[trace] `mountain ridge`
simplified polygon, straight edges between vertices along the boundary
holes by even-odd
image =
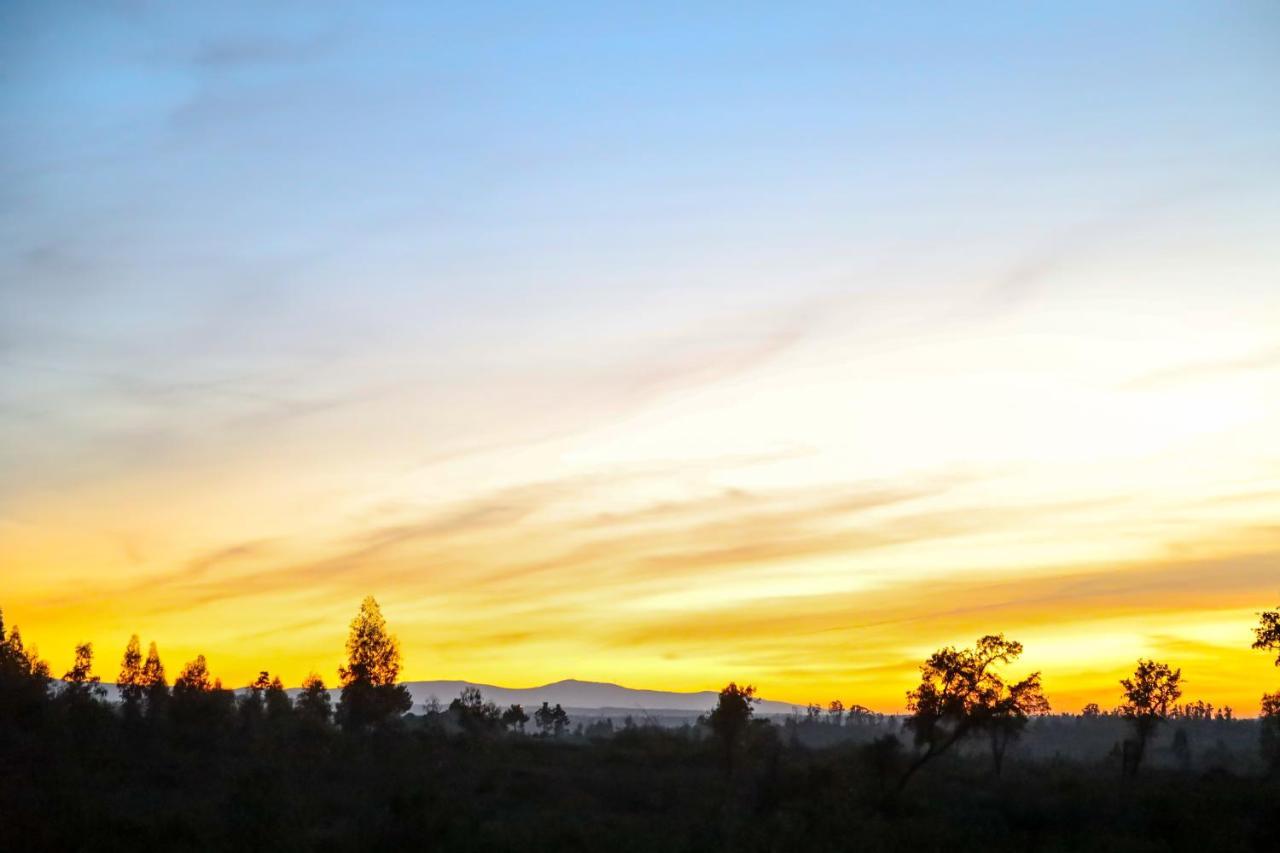
[[[444,707],[465,689],[471,687],[478,689],[485,700],[503,706],[519,703],[529,709],[538,707],[543,701],[579,711],[607,711],[619,714],[653,712],[690,714],[710,712],[717,702],[718,691],[669,691],[626,687],[613,682],[598,682],[567,678],[537,686],[516,688],[458,679],[418,680],[400,682],[408,688],[413,700],[412,712],[419,713],[433,697]],[[756,706],[756,713],[768,715],[781,715],[804,711],[804,706],[762,698]],[[119,701],[118,687],[112,683],[102,683],[108,701]],[[342,689],[333,686],[330,691],[336,703]],[[301,687],[290,687],[286,692],[292,697],[300,693]],[[243,693],[247,687],[231,688],[236,693]]]
[[[486,700],[500,705],[519,704],[536,707],[544,701],[569,708],[626,711],[676,711],[690,713],[710,711],[716,704],[718,693],[712,690],[686,692],[631,688],[611,682],[597,682],[568,678],[532,687],[512,688],[463,680],[420,680],[403,682],[413,697],[416,711],[433,697],[445,706],[464,689],[470,687],[478,689]],[[756,707],[758,714],[786,714],[803,709],[791,703],[762,699]]]

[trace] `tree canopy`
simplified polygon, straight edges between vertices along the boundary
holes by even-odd
[[[397,718],[412,707],[412,700],[406,687],[397,683],[401,660],[398,641],[389,631],[376,600],[370,595],[363,600],[359,611],[351,623],[346,646],[348,662],[338,670],[342,691],[337,714],[339,722],[347,729],[362,729]]]
[[[1120,680],[1123,690],[1123,702],[1119,709],[1122,716],[1133,724],[1136,739],[1125,743],[1125,768],[1128,775],[1136,774],[1145,753],[1146,746],[1160,724],[1168,718],[1177,701],[1182,695],[1181,683],[1182,675],[1181,669],[1172,669],[1169,665],[1151,660],[1139,659],[1133,677]]]
[[[1260,650],[1274,651],[1278,653],[1275,662],[1276,666],[1280,666],[1280,609],[1261,612],[1259,627],[1254,628],[1255,638],[1252,648]]]
[[[906,695],[910,716],[905,724],[923,751],[903,776],[902,785],[921,766],[972,734],[985,730],[991,735],[993,761],[998,772],[1006,746],[1021,730],[1028,715],[1048,712],[1049,706],[1042,692],[1039,673],[1035,672],[1020,681],[1008,683],[996,667],[1016,660],[1023,652],[1023,644],[997,634],[981,637],[972,648],[945,647],[932,654],[921,667],[921,683]]]

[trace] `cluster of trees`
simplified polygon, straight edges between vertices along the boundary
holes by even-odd
[[[396,683],[400,666],[400,650],[394,637],[389,632],[374,598],[366,598],[353,622],[347,645],[349,663],[340,669],[341,698],[335,712],[327,686],[315,672],[308,676],[292,701],[279,677],[263,671],[239,696],[223,687],[221,680],[212,676],[203,654],[185,664],[170,685],[156,645],[153,641],[144,660],[138,635],[131,636],[124,652],[116,684],[119,697],[118,712],[125,724],[175,725],[186,730],[208,729],[236,716],[250,726],[260,719],[278,720],[290,715],[325,726],[335,721],[348,731],[369,728],[408,711],[412,703],[406,687]],[[28,727],[36,722],[50,703],[73,708],[101,702],[107,696],[99,676],[93,673],[94,650],[90,642],[77,645],[73,667],[61,677],[58,689],[49,690],[54,681],[47,664],[40,660],[34,648],[25,648],[19,629],[6,632],[0,614],[0,721]]]
[[[465,732],[476,735],[506,731],[524,734],[531,719],[521,704],[515,703],[502,710],[495,703],[485,700],[477,687],[466,687],[444,710],[434,700],[426,705],[428,722],[442,716],[448,717]],[[539,735],[559,737],[567,730],[570,722],[567,712],[558,704],[551,706],[544,701],[535,711],[532,719]]]
[[[1270,773],[1280,775],[1280,689],[1273,693],[1264,693],[1261,699],[1260,718],[1262,724],[1261,737],[1261,747],[1264,761]],[[1277,652],[1275,665],[1280,668],[1280,609],[1260,613],[1260,624],[1255,629],[1255,640],[1252,647],[1258,650]]]
[[[249,730],[266,721],[275,723],[290,718],[320,726],[335,724],[345,731],[365,731],[398,719],[413,707],[407,687],[398,681],[402,657],[397,639],[390,633],[375,598],[367,596],[351,624],[346,645],[347,663],[338,669],[340,697],[335,709],[329,689],[319,674],[308,674],[293,700],[279,677],[265,671],[236,695],[211,674],[204,654],[185,664],[170,686],[156,643],[151,642],[144,660],[138,635],[133,635],[126,646],[116,682],[119,699],[115,711],[130,726],[173,724],[186,731],[213,730],[236,717]],[[18,627],[6,633],[0,613],[0,722],[28,727],[44,716],[48,705],[79,707],[95,703],[105,708],[106,690],[94,669],[94,651],[91,642],[76,646],[74,665],[59,679],[54,679],[47,663],[40,659],[36,649],[25,645]],[[478,689],[468,688],[446,708],[427,707],[428,716],[445,715],[465,731],[475,734],[504,730],[523,733],[531,718],[518,703],[504,709],[484,700]],[[538,735],[559,737],[567,731],[571,720],[561,705],[544,702],[531,717]]]
[[[398,681],[402,658],[398,641],[389,631],[375,599],[367,597],[351,624],[346,646],[347,663],[339,669],[340,699],[334,709],[327,686],[318,674],[310,674],[292,701],[279,677],[264,671],[237,696],[212,676],[203,654],[184,665],[170,687],[156,644],[152,642],[144,659],[136,634],[127,644],[116,681],[119,697],[117,714],[128,724],[169,722],[186,729],[208,728],[236,714],[249,727],[289,717],[317,726],[335,724],[346,731],[364,731],[401,718],[413,705],[408,689]],[[1037,671],[1017,681],[1006,678],[1001,670],[1021,656],[1024,646],[997,633],[981,637],[972,648],[944,647],[923,662],[920,684],[906,694],[909,715],[902,724],[916,747],[897,784],[900,789],[921,769],[962,742],[985,739],[995,775],[1001,775],[1008,747],[1021,736],[1030,718],[1051,711]],[[0,614],[0,722],[22,726],[36,719],[50,701],[73,712],[104,700],[105,690],[93,670],[94,648],[87,642],[76,647],[74,663],[52,692],[53,676],[34,648],[27,647],[17,627],[7,632]],[[1124,774],[1136,775],[1152,739],[1167,720],[1233,719],[1233,710],[1198,702],[1181,703],[1183,672],[1159,661],[1140,659],[1132,676],[1121,680],[1121,703],[1111,712],[1087,705],[1082,716],[1113,716],[1126,720],[1133,734],[1120,745]],[[449,717],[462,731],[475,735],[503,732],[525,733],[531,717],[519,703],[501,709],[474,688],[467,688],[444,709],[432,700],[426,717]],[[719,693],[717,707],[698,721],[719,740],[730,759],[740,749],[753,725],[768,724],[752,718],[757,699],[755,687],[731,683]],[[884,719],[863,706],[836,701],[825,707],[810,704],[801,722],[809,725],[858,726]],[[1280,772],[1280,690],[1261,697],[1261,749],[1267,768]],[[537,735],[556,738],[568,731],[570,720],[563,707],[545,702],[531,715]],[[1280,666],[1280,610],[1262,612],[1253,648],[1277,652],[1276,666]],[[880,748],[891,752],[899,746],[890,734]]]
[[[265,670],[240,690],[226,690],[200,655],[168,674],[156,646],[131,637],[120,662],[115,703],[94,669],[94,646],[82,643],[66,673],[55,674],[17,630],[0,625],[0,849],[413,849],[429,842],[436,849],[736,849],[954,849],[1269,849],[1280,832],[1280,815],[1273,808],[1280,778],[1280,691],[1263,696],[1261,720],[1234,721],[1231,710],[1183,700],[1183,673],[1163,662],[1144,660],[1118,685],[1120,704],[1111,712],[1094,707],[1078,717],[1051,714],[1038,675],[1010,677],[1023,646],[999,634],[982,637],[970,648],[941,648],[922,664],[919,683],[908,694],[909,715],[887,717],[841,702],[811,707],[777,725],[758,716],[756,688],[732,682],[698,723],[677,728],[596,719],[571,728],[567,712],[556,705],[499,707],[473,689],[414,715],[401,676],[401,650],[371,598],[354,618],[334,691],[315,673],[296,691]],[[1258,626],[1255,647],[1280,654],[1280,614],[1267,612]],[[1168,749],[1148,748],[1168,721],[1177,721]],[[1258,738],[1270,777],[1260,780],[1250,754]],[[1211,737],[1193,756],[1188,739]],[[1010,745],[1024,737],[1016,762]],[[1104,767],[1122,765],[1124,778]]]
[[[998,669],[1016,660],[1023,652],[1022,644],[998,634],[981,637],[972,648],[945,647],[932,654],[921,667],[921,683],[906,695],[909,714],[904,723],[917,749],[896,782],[900,791],[920,769],[966,740],[982,737],[988,741],[994,774],[1000,776],[1008,746],[1020,737],[1032,716],[1049,714],[1051,707],[1043,692],[1040,672],[1034,672],[1019,681],[1008,681]],[[1115,716],[1126,720],[1133,734],[1120,744],[1123,775],[1136,776],[1149,744],[1163,724],[1171,720],[1232,720],[1235,714],[1229,706],[1218,709],[1202,701],[1180,704],[1183,680],[1181,671],[1159,661],[1139,659],[1133,675],[1120,681],[1122,701],[1113,712],[1102,712],[1096,704],[1087,705],[1082,717]],[[730,683],[720,694],[717,707],[703,720],[730,751],[739,745],[750,724],[756,699],[754,687]],[[1269,773],[1280,772],[1280,695],[1279,691],[1262,695],[1260,749]],[[1280,652],[1280,612],[1263,611],[1252,648]],[[847,710],[841,701],[832,701],[825,714],[827,723],[837,725],[851,719],[863,722],[875,717],[859,705]],[[823,721],[823,707],[813,703],[807,707],[806,722],[817,725]],[[900,747],[895,736],[887,735],[875,747],[888,755]],[[1181,747],[1186,749],[1184,732]]]
[[[851,704],[847,707],[840,699],[830,701],[825,708],[819,703],[809,703],[805,710],[802,722],[809,725],[854,726],[873,724],[883,720],[885,715],[873,711],[860,704]]]
[[[1229,721],[1235,719],[1234,709],[1228,705],[1215,708],[1214,704],[1199,700],[1173,705],[1168,710],[1168,720],[1210,720]],[[1081,710],[1081,716],[1088,718],[1103,717],[1125,717],[1124,706],[1118,705],[1109,710],[1103,709],[1096,703],[1089,703]]]

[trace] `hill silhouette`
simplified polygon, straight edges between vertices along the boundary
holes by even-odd
[[[718,699],[718,691],[681,692],[630,688],[613,683],[565,679],[551,683],[527,688],[515,688],[458,680],[405,681],[417,707],[423,705],[433,696],[445,703],[469,687],[479,689],[486,699],[501,705],[517,703],[531,705],[545,701],[572,709],[603,711],[654,712],[669,711],[704,713],[714,709]],[[803,709],[799,706],[779,701],[761,700],[756,706],[756,712],[767,715],[786,714]]]
[[[445,704],[468,688],[478,689],[487,700],[503,705],[518,704],[534,706],[544,701],[577,711],[607,713],[675,712],[692,715],[706,713],[714,708],[718,699],[718,691],[682,692],[632,688],[609,682],[597,682],[574,679],[564,679],[538,686],[517,688],[463,680],[427,680],[403,682],[412,697],[415,710],[419,710],[433,698]],[[763,699],[756,706],[756,712],[763,715],[783,715],[804,711],[803,705]],[[104,682],[105,700],[117,703],[120,698],[117,685]],[[292,686],[286,692],[295,698],[302,688]],[[341,692],[334,688],[331,692],[335,702]],[[238,688],[235,692],[243,692],[248,688]]]

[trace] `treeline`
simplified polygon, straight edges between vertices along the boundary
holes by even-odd
[[[27,647],[17,626],[6,634],[1,612],[0,622],[0,723],[27,728],[46,716],[101,705],[127,725],[173,725],[193,730],[235,723],[251,729],[264,720],[279,722],[289,717],[312,726],[334,725],[351,733],[398,721],[414,704],[407,688],[398,682],[401,660],[398,641],[389,631],[376,601],[368,596],[352,623],[346,647],[348,663],[338,669],[340,696],[335,708],[329,689],[320,674],[310,672],[292,699],[280,678],[265,671],[239,691],[228,690],[210,671],[204,654],[185,664],[170,685],[156,644],[152,642],[144,659],[138,635],[132,636],[126,646],[116,684],[119,702],[106,703],[107,692],[94,668],[94,649],[88,642],[76,646],[73,667],[57,680],[33,647]],[[519,703],[502,709],[484,699],[476,688],[467,688],[445,708],[434,700],[422,709],[429,722],[445,716],[466,732],[474,734],[508,731],[524,734],[532,720],[531,734],[559,737],[569,729],[570,719],[562,707],[545,702],[530,716]]]
[[[203,654],[183,666],[170,687],[156,644],[152,642],[144,659],[137,634],[127,644],[116,681],[119,700],[111,710],[127,725],[168,723],[194,729],[236,719],[245,727],[292,717],[312,727],[335,724],[345,731],[363,730],[398,720],[413,707],[408,689],[398,682],[402,653],[375,600],[367,596],[351,624],[346,645],[347,663],[338,669],[340,696],[335,709],[323,678],[312,672],[291,700],[280,678],[264,671],[237,696],[211,674]],[[903,724],[916,749],[901,784],[923,767],[961,742],[982,737],[989,745],[993,771],[1000,774],[1008,747],[1021,736],[1030,718],[1051,713],[1038,672],[1012,683],[999,670],[1022,655],[1023,645],[1000,635],[987,635],[970,648],[946,647],[932,654],[921,667],[921,683],[906,695],[909,715]],[[17,626],[7,633],[0,612],[0,722],[9,728],[30,726],[52,711],[79,713],[105,699],[90,642],[76,646],[73,667],[57,680],[33,647],[27,648]],[[1121,680],[1121,702],[1108,711],[1091,702],[1079,715],[1084,718],[1113,717],[1127,721],[1133,734],[1122,743],[1125,774],[1136,774],[1149,744],[1161,725],[1170,720],[1233,720],[1234,709],[1196,701],[1181,704],[1183,673],[1162,662],[1140,659],[1132,677]],[[433,698],[423,709],[423,721],[477,735],[507,732],[559,737],[569,731],[570,720],[563,707],[545,702],[530,715],[519,703],[502,708],[484,698],[477,688],[466,688],[445,707]],[[720,693],[716,709],[698,721],[732,748],[750,723],[757,700],[754,687],[730,684]],[[880,723],[886,718],[861,705],[834,700],[825,707],[810,703],[801,720],[787,720],[788,724],[859,726]],[[1262,695],[1259,745],[1266,768],[1280,770],[1280,693]],[[1280,610],[1261,612],[1253,649],[1278,652],[1276,663],[1280,667]],[[597,721],[589,732],[579,727],[578,733],[598,736],[613,731],[612,721]]]
[[[1143,659],[1120,685],[1118,705],[1066,717],[1052,714],[1037,672],[1016,681],[1002,674],[1023,652],[1022,645],[996,633],[967,648],[943,647],[924,661],[904,717],[886,717],[855,703],[815,705],[779,724],[756,716],[756,688],[730,682],[711,711],[679,730],[601,719],[574,722],[560,705],[498,707],[471,687],[445,705],[433,700],[413,713],[411,694],[399,681],[401,649],[371,597],[352,621],[334,700],[324,680],[314,672],[293,692],[267,671],[237,691],[224,688],[201,655],[183,665],[171,682],[157,647],[132,636],[120,660],[117,701],[108,701],[89,642],[77,646],[73,666],[58,677],[0,616],[0,849],[368,849],[618,848],[623,849],[804,849],[860,845],[867,849],[909,849],[915,844],[967,849],[1036,849],[1027,839],[1052,836],[1060,849],[1126,848],[1156,831],[1212,849],[1268,849],[1256,839],[1276,839],[1280,824],[1258,802],[1275,804],[1280,771],[1280,692],[1264,694],[1257,723],[1260,776],[1214,780],[1211,797],[1192,770],[1187,731],[1199,724],[1239,727],[1232,710],[1183,699],[1183,673],[1166,663]],[[1007,759],[1031,723],[1047,728],[1064,719],[1100,732],[1127,729],[1127,735],[1099,746],[1096,763],[1069,764],[1057,753],[1039,763]],[[1280,610],[1262,613],[1253,648],[1280,653]],[[1145,770],[1151,743],[1170,720],[1179,723],[1162,767]]]

